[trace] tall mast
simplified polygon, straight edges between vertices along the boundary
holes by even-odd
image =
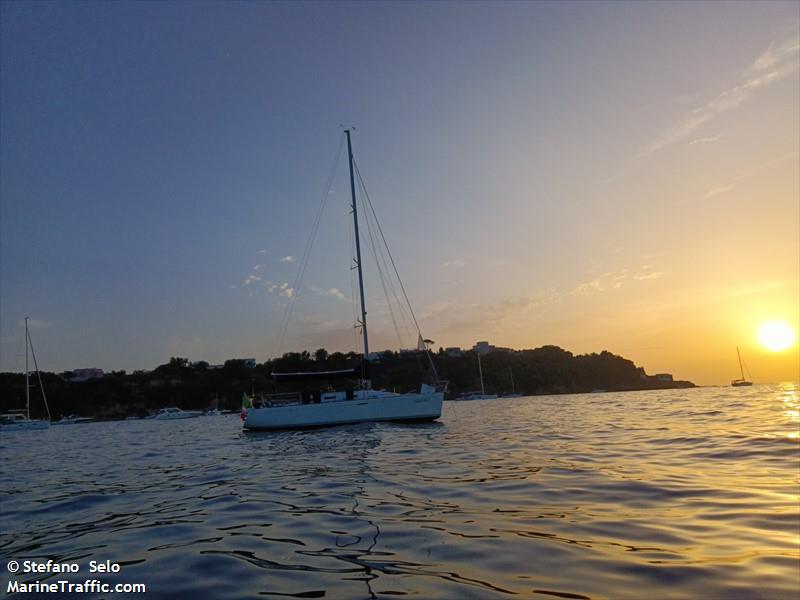
[[[25,340],[26,344],[25,369],[25,373],[26,377],[25,381],[26,395],[26,409],[27,417],[30,421],[30,397],[29,374],[29,365],[28,361],[29,349],[28,321],[28,317],[25,317]]]
[[[358,273],[361,309],[361,323],[363,336],[364,356],[364,361],[369,357],[367,324],[362,266],[357,211],[356,194],[354,180],[353,155],[351,143],[350,129],[345,130],[347,138],[349,161],[349,168],[352,202],[352,210],[354,221],[356,260]]]
[[[744,380],[744,376],[742,362],[738,345],[737,347],[737,354],[740,366],[741,379]]]
[[[483,379],[481,361],[480,355],[478,352],[477,357],[478,355],[478,360],[479,374],[481,386],[481,395],[485,395],[484,383]]]

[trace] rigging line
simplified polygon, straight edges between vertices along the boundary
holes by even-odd
[[[29,332],[26,331],[26,335],[27,335],[32,357],[33,359],[40,388],[43,398],[47,414],[48,421],[52,420],[43,385],[41,374],[38,368],[38,364],[33,346],[32,338],[30,336]]]
[[[278,356],[280,356],[291,316],[293,311],[294,306],[301,292],[305,272],[319,227],[321,219],[327,200],[330,195],[331,187],[341,155],[344,144],[344,137],[341,138],[333,166],[329,175],[309,237],[306,244],[300,266],[298,268],[298,272],[293,283],[292,292],[283,316],[278,345]]]
[[[744,366],[744,371],[748,372],[747,373],[747,379],[750,381],[752,381],[752,376],[746,363],[744,360],[745,359],[741,359]]]
[[[378,229],[387,252],[399,284],[408,307],[418,334],[421,335],[421,331],[405,289],[401,278],[398,271],[381,226],[374,209],[359,170],[354,160],[354,165],[364,188],[365,195],[370,209],[375,219]]]
[[[384,275],[376,249],[374,236],[368,211],[364,210],[368,233],[370,241],[370,249],[375,260],[381,285],[386,299],[392,323],[401,349],[403,344],[392,307],[387,289]],[[362,206],[364,206],[363,199],[362,201]]]
[[[385,246],[392,265],[410,312],[418,333],[421,338],[422,336],[420,328],[404,286],[389,248],[373,206],[362,177],[357,165],[354,160],[355,169],[364,188],[364,195],[377,224],[380,234]],[[438,374],[430,352],[426,347],[426,352],[435,377],[438,379]]]
[[[388,288],[395,300],[402,322],[402,324],[407,333],[411,333],[410,320],[395,288],[385,254],[379,244],[377,250],[373,250],[373,253],[376,257],[376,261],[379,271],[383,262],[383,268],[387,274],[386,279],[388,284]],[[394,313],[389,295],[386,290],[386,286],[384,284],[384,291],[395,329],[401,348],[403,345],[402,338],[394,316]],[[365,196],[367,195],[366,188],[359,172],[358,174],[360,186]],[[380,227],[374,214],[372,216],[375,221],[377,227]],[[368,220],[370,216],[369,211],[364,210]],[[367,222],[369,227],[369,220]]]
[[[402,326],[409,339],[416,343],[416,339],[411,334],[410,320],[408,317],[398,294],[395,288],[385,253],[379,244],[373,251],[373,254],[377,256],[376,261],[379,271],[383,268],[382,282],[388,307],[396,335],[398,339],[399,349],[403,348],[403,337],[400,331],[392,304],[391,299],[394,298],[399,314]],[[371,217],[370,213],[365,208],[364,212],[367,216],[369,226]],[[359,178],[362,191],[366,193],[363,183],[363,180]]]
[[[411,333],[412,330],[410,318],[409,318],[394,284],[386,254],[379,245],[377,249],[377,253],[383,266],[384,271],[387,284],[391,297],[387,293],[387,303],[393,316],[394,313],[391,302],[391,298],[393,298],[398,310],[401,322],[404,332],[413,343],[417,343],[415,337]],[[398,326],[394,324],[399,338],[401,337]],[[402,340],[399,345],[402,347]]]

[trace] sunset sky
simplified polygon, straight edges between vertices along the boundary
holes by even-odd
[[[737,344],[756,383],[799,379],[798,343],[779,353],[760,345],[756,331],[767,320],[786,321],[797,335],[800,306],[800,4],[793,2],[389,3],[43,3],[2,2],[0,80],[0,371],[24,369],[23,318],[29,315],[40,367],[51,372],[76,368],[151,369],[175,355],[215,363],[240,356],[265,360],[284,350],[353,348],[347,171],[343,154],[330,187],[327,182],[343,137],[341,125],[353,126],[354,153],[424,334],[441,346],[471,347],[478,339],[519,349],[555,344],[577,354],[605,350],[624,355],[651,373],[668,372],[699,384],[725,384],[738,375]],[[414,345],[415,334],[398,341],[384,305],[380,280],[367,268],[368,306],[373,350]],[[318,206],[327,189],[331,189],[301,290],[292,288]],[[290,296],[298,297],[284,342],[280,344],[281,319]]]

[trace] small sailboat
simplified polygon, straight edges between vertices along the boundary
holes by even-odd
[[[477,353],[479,376],[481,388],[480,392],[467,392],[455,399],[459,400],[481,400],[496,399],[498,398],[497,394],[487,394],[485,390],[480,353]]]
[[[347,144],[355,250],[355,265],[360,295],[361,320],[356,323],[362,332],[363,359],[359,368],[323,372],[273,373],[274,382],[301,382],[350,380],[343,390],[328,389],[267,395],[261,399],[259,406],[253,406],[252,400],[244,394],[241,416],[245,430],[267,430],[317,427],[368,422],[405,421],[428,421],[438,419],[441,415],[445,384],[438,382],[434,385],[422,383],[418,393],[399,393],[372,389],[368,373],[370,354],[369,350],[363,273],[362,268],[353,156],[350,130],[345,130]]]
[[[509,372],[511,384],[511,392],[501,394],[500,397],[503,398],[516,398],[524,396],[521,392],[516,392],[514,379],[513,375],[513,371],[509,366]]]
[[[740,379],[735,379],[731,381],[731,386],[736,387],[741,387],[752,386],[753,384],[751,380],[745,379],[744,372],[744,367],[739,348],[737,345],[737,354],[739,362],[740,370]],[[750,375],[748,370],[748,376]]]
[[[29,333],[28,322],[29,318],[25,316],[25,337],[26,345],[25,368],[26,407],[24,411],[20,410],[12,411],[6,414],[0,414],[0,431],[4,432],[26,430],[40,430],[49,428],[51,419],[44,388],[35,355],[31,338]],[[29,355],[33,358],[35,370],[47,415],[47,420],[35,420],[30,418],[31,413],[30,410],[30,380]]]

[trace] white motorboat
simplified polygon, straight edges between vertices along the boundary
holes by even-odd
[[[47,403],[45,392],[35,355],[31,338],[29,333],[28,322],[29,318],[25,316],[25,338],[26,344],[25,367],[25,377],[26,407],[24,411],[20,410],[12,411],[6,414],[0,415],[0,431],[5,432],[27,430],[39,430],[48,429],[50,425],[50,416],[49,407]],[[30,418],[30,387],[29,355],[33,358],[35,369],[45,408],[47,415],[47,420],[35,420]]]
[[[87,417],[82,417],[79,415],[74,414],[72,415],[66,415],[57,421],[53,421],[51,425],[58,425],[73,424],[91,422],[95,419]]]
[[[162,408],[153,418],[156,420],[172,420],[192,418],[198,417],[202,415],[202,411],[186,411],[176,407],[168,407],[166,408]]]
[[[350,130],[345,130],[349,162],[349,172],[355,248],[354,264],[357,269],[360,298],[361,318],[355,325],[361,329],[363,345],[363,361],[360,368],[341,371],[302,373],[272,373],[275,381],[301,381],[341,379],[350,379],[356,383],[344,390],[336,391],[304,392],[267,396],[260,406],[254,406],[245,393],[241,414],[244,430],[260,430],[304,428],[379,421],[430,421],[440,417],[446,384],[438,381],[436,385],[421,384],[419,392],[403,394],[372,389],[367,373],[369,351],[363,275],[359,235],[359,225],[354,174],[354,161],[351,142]],[[363,190],[363,181],[358,175]],[[364,193],[367,203],[370,198]],[[422,340],[418,325],[417,332]],[[390,252],[389,257],[394,267]]]

